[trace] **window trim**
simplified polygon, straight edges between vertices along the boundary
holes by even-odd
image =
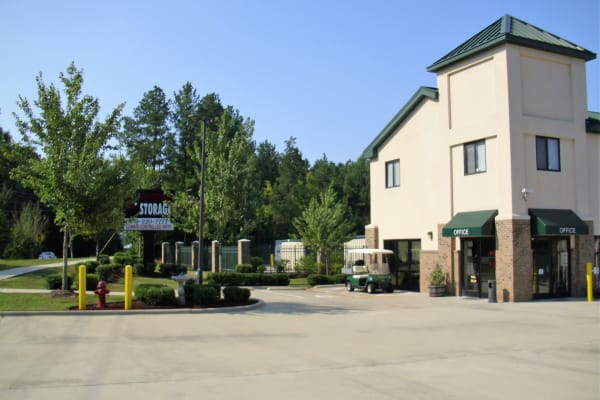
[[[395,159],[385,162],[385,188],[392,188],[400,186],[400,159]],[[390,186],[390,179],[389,174],[390,170],[389,167],[392,166],[392,181]]]
[[[561,172],[561,161],[560,140],[559,138],[536,135],[535,139],[536,159],[536,169],[540,171],[557,172]],[[551,158],[549,141],[556,142],[557,156],[557,160],[558,168],[551,168]],[[545,160],[540,160],[539,156],[540,158],[538,143],[543,143],[543,148]],[[546,161],[542,163],[540,161]]]
[[[463,144],[463,153],[464,171],[464,175],[471,175],[483,173],[487,172],[487,147],[485,139],[478,140],[466,143]],[[474,163],[474,171],[469,171],[468,153],[467,149],[472,146],[473,147]],[[477,149],[479,144],[483,144],[483,149],[484,153],[483,162],[484,162],[483,169],[479,169],[479,158]]]

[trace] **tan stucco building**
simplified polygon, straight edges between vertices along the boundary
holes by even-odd
[[[421,87],[365,150],[364,156],[370,160],[371,204],[371,225],[366,227],[367,245],[394,249],[394,277],[399,288],[426,292],[430,271],[438,265],[446,272],[449,294],[488,297],[488,280],[495,280],[498,301],[523,301],[538,297],[581,296],[585,295],[585,263],[593,261],[600,245],[600,114],[587,111],[586,74],[585,62],[597,57],[594,53],[507,14],[427,68],[437,75],[437,88]]]

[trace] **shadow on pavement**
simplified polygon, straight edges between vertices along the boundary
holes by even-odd
[[[253,313],[274,314],[290,314],[294,315],[307,314],[327,314],[336,315],[356,312],[356,310],[337,306],[319,305],[305,304],[289,302],[274,302],[270,301],[265,303],[264,306],[252,311]]]

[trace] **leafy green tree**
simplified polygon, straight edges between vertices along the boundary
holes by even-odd
[[[9,258],[34,258],[40,252],[44,234],[48,225],[48,218],[44,216],[39,205],[29,202],[17,213],[15,210],[14,220],[12,224],[10,240],[4,251],[4,257]]]
[[[133,184],[132,177],[129,173],[131,166],[125,159],[118,157],[96,159],[96,168],[90,172],[89,181],[89,191],[96,194],[83,204],[82,214],[86,217],[79,220],[77,232],[83,236],[94,238],[96,242],[96,256],[99,257],[101,236],[107,231],[120,231],[123,226],[123,201],[131,190]]]
[[[122,140],[126,146],[129,156],[138,161],[145,172],[140,185],[144,188],[160,188],[165,181],[165,171],[168,167],[174,152],[175,144],[174,136],[169,125],[170,103],[162,89],[155,85],[152,90],[146,92],[138,105],[134,110],[133,117],[126,117],[124,121],[124,129],[122,133]]]
[[[281,157],[278,167],[278,176],[273,186],[268,205],[268,213],[272,216],[273,230],[275,237],[279,239],[289,237],[294,231],[293,219],[299,215],[308,201],[305,185],[309,164],[307,160],[303,158],[302,154],[296,145],[296,139],[292,137],[286,141],[286,148]]]
[[[369,223],[370,217],[370,186],[369,163],[365,158],[360,158],[355,161],[350,161],[340,165],[341,196],[341,200],[347,207],[349,220],[352,226],[352,229],[356,234],[364,232],[364,227]]]
[[[256,164],[258,177],[263,189],[268,181],[271,185],[277,180],[280,159],[280,155],[278,154],[275,145],[266,140],[258,144],[257,151],[257,159]]]
[[[257,183],[255,144],[252,138],[254,130],[254,121],[242,117],[238,111],[229,106],[223,112],[218,130],[207,141],[208,153],[206,159],[206,209],[205,218],[207,222],[207,235],[223,243],[233,243],[242,237],[248,237],[254,231],[256,222],[256,212],[260,188]]]
[[[313,197],[308,206],[304,209],[299,217],[294,218],[294,225],[298,231],[298,235],[302,240],[305,246],[312,248],[316,251],[320,262],[324,260],[327,274],[329,273],[329,256],[334,249],[340,246],[352,237],[351,227],[347,220],[344,205],[338,201],[333,189],[330,185],[327,190],[320,194],[319,198]]]
[[[16,124],[24,139],[25,144],[38,147],[41,156],[28,159],[11,172],[11,176],[27,187],[31,187],[41,201],[55,212],[55,222],[63,233],[63,290],[67,290],[67,253],[69,232],[83,229],[87,210],[86,205],[92,203],[105,189],[95,181],[98,168],[102,168],[109,146],[109,142],[119,130],[123,105],[118,106],[102,121],[97,120],[100,107],[98,100],[88,95],[82,95],[83,73],[72,63],[60,77],[66,102],[63,107],[61,91],[52,84],[45,85],[41,73],[36,77],[38,93],[34,103],[40,111],[38,116],[27,99],[19,95],[18,104],[25,117],[22,118],[15,114]]]

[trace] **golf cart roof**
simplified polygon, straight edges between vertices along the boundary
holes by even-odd
[[[369,255],[384,254],[393,254],[393,250],[383,249],[362,248],[360,249],[350,249],[348,252],[351,254],[365,254]]]

